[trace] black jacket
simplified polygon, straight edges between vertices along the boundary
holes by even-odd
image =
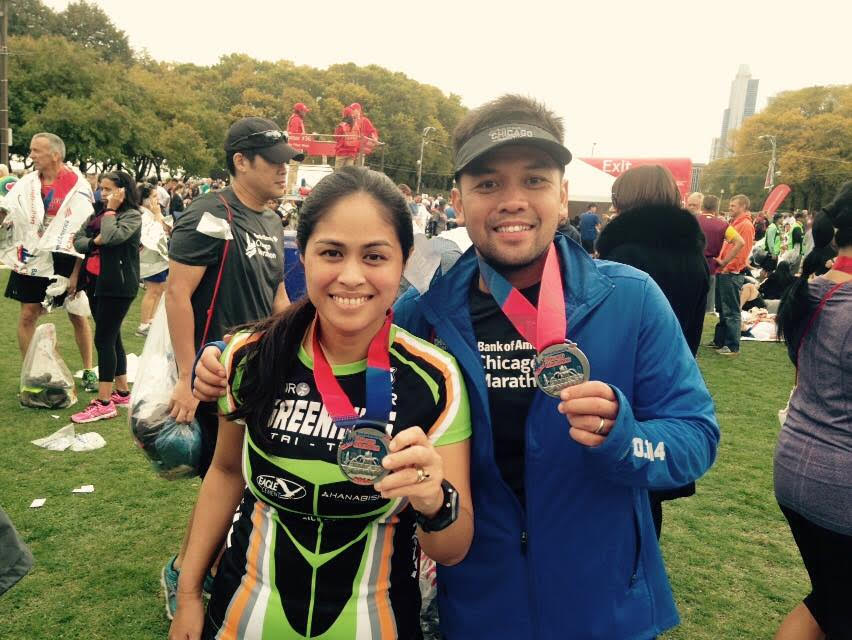
[[[704,255],[705,238],[697,221],[691,213],[678,207],[666,206],[643,206],[621,213],[604,228],[597,241],[597,250],[600,258],[633,266],[648,273],[661,289],[671,305],[692,353],[697,353],[704,321],[706,299],[709,288],[709,273]]]
[[[114,215],[102,215],[100,234],[103,242],[100,246],[94,244],[95,233],[90,230],[89,226],[96,216],[94,214],[88,218],[74,236],[74,248],[88,257],[96,246],[99,250],[100,260],[100,273],[97,277],[94,292],[98,296],[123,297],[135,297],[139,290],[140,270],[139,255],[141,239],[141,213],[135,209],[129,209]]]

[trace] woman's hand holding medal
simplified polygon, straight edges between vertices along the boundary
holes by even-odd
[[[585,446],[594,447],[602,444],[613,427],[619,411],[618,399],[610,386],[600,381],[589,381],[562,389],[559,395],[561,401],[558,406],[558,411],[565,415],[570,425],[569,435],[577,442]]]
[[[373,486],[384,498],[389,499],[404,497],[409,499],[413,508],[425,516],[430,517],[439,511],[443,500],[443,492],[440,484],[444,478],[442,459],[424,432],[421,427],[410,427],[397,434],[391,441],[389,447],[391,453],[383,458],[382,466],[391,472]]]

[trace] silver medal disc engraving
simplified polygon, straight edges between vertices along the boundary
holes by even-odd
[[[389,452],[389,446],[391,439],[385,432],[371,423],[360,422],[350,428],[338,446],[337,457],[338,465],[345,476],[352,482],[359,485],[371,485],[385,477],[390,472],[382,466],[382,460]]]
[[[567,342],[548,346],[534,357],[534,374],[539,388],[549,396],[558,397],[561,390],[569,386],[577,385],[590,379],[590,367],[588,359],[575,343]]]

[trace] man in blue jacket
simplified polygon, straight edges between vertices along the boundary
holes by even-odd
[[[473,426],[471,472],[475,525],[474,539],[467,557],[456,566],[437,569],[441,631],[449,640],[478,638],[648,640],[679,622],[653,527],[647,491],[679,487],[701,476],[713,462],[719,437],[712,401],[672,311],[661,291],[646,274],[624,265],[595,260],[555,231],[567,215],[567,190],[562,177],[571,153],[564,147],[562,121],[534,100],[506,95],[469,113],[456,129],[454,139],[457,190],[452,193],[453,207],[462,215],[474,246],[422,296],[412,288],[395,305],[395,322],[449,350],[462,367],[470,397]],[[532,320],[542,327],[564,310],[560,344],[545,345],[523,320],[521,297],[539,310]],[[574,385],[554,392],[545,354],[533,362],[546,345],[571,366],[562,370]],[[211,349],[198,371],[196,392],[216,394],[218,364]]]

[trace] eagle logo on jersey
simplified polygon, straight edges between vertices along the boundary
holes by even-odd
[[[270,475],[260,475],[256,477],[255,482],[258,487],[263,493],[280,500],[293,500],[303,498],[306,494],[306,489],[302,486],[294,481],[280,478]]]

